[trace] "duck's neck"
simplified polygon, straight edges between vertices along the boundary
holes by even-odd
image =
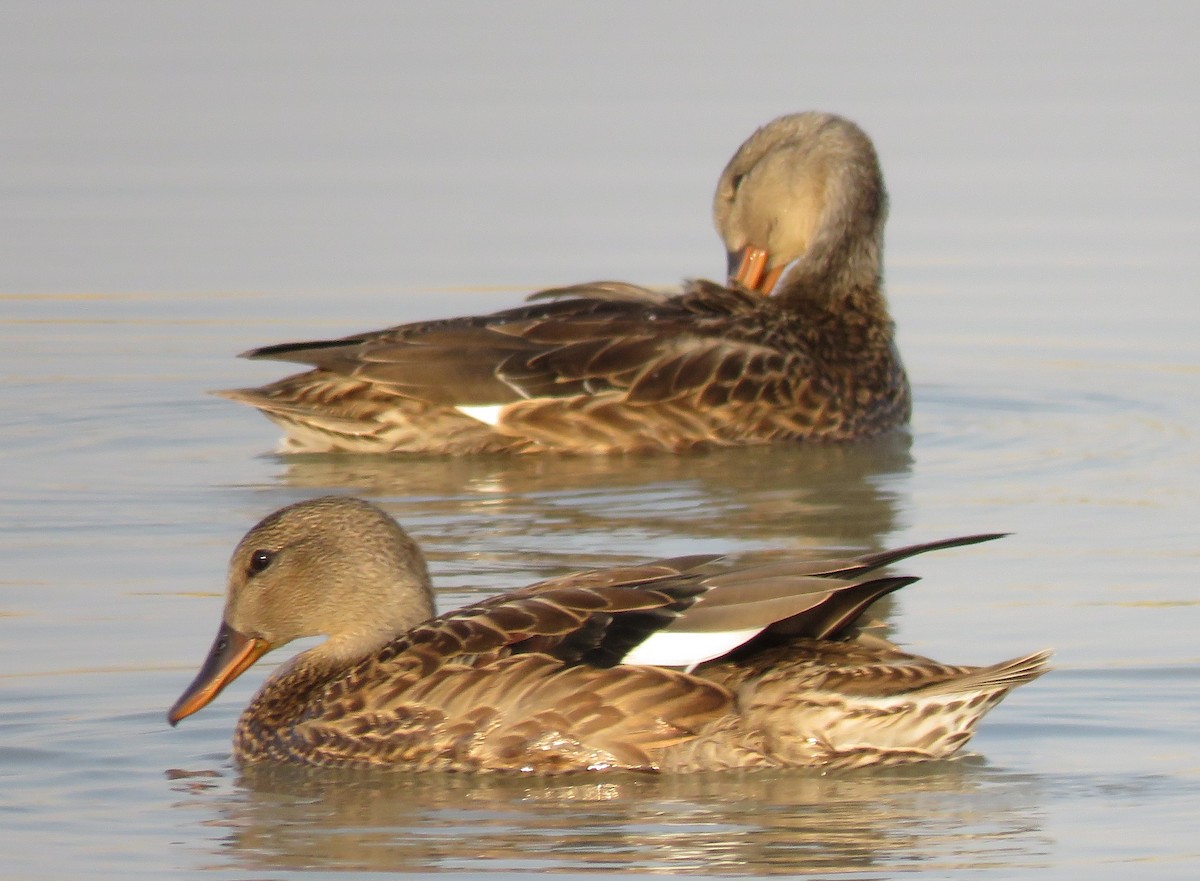
[[[773,295],[786,307],[807,317],[828,316],[833,319],[842,317],[853,325],[891,326],[882,290],[883,277],[883,233],[888,209],[886,192],[877,170],[856,166],[845,173],[831,178],[816,228],[803,253],[784,274]]]
[[[772,296],[781,306],[797,316],[807,329],[836,340],[845,338],[848,345],[872,345],[891,344],[893,327],[882,288],[881,248],[875,238],[861,238],[830,243],[825,247],[814,246],[804,258],[796,262],[784,275]]]
[[[356,665],[375,652],[388,640],[381,636],[368,644],[361,639],[348,646],[345,640],[330,639],[294,657],[269,676],[240,717],[234,737],[234,754],[243,759],[270,756],[282,759],[288,758],[288,740],[292,728],[311,707],[314,701],[330,684],[347,675]]]

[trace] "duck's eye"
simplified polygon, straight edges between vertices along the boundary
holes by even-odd
[[[731,178],[730,184],[732,193],[736,193],[739,189],[744,179],[745,175],[743,174],[737,174]]]
[[[261,573],[273,560],[274,554],[267,550],[260,549],[253,552],[250,558],[248,569],[251,575],[255,575]]]

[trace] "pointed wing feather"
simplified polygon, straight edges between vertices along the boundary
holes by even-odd
[[[763,305],[747,294],[705,282],[692,282],[683,295],[668,298],[650,290],[609,281],[544,292],[546,298],[560,298],[482,316],[417,323],[334,340],[278,344],[243,353],[248,358],[293,361],[386,388],[392,393],[446,406],[507,404],[534,399],[555,400],[613,392],[629,402],[643,405],[672,400],[688,394],[703,395],[707,405],[757,399],[764,389],[777,396],[775,374],[802,373],[784,357],[752,341],[763,335],[756,313]],[[734,317],[750,323],[732,335]]]

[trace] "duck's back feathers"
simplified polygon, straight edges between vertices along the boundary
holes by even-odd
[[[644,449],[678,449],[699,444],[759,443],[782,438],[821,437],[836,440],[879,432],[908,412],[907,388],[890,341],[853,347],[827,338],[823,328],[799,325],[773,301],[742,291],[697,281],[676,297],[633,296],[634,286],[579,286],[554,292],[566,297],[489,315],[420,323],[329,341],[275,345],[247,352],[246,357],[306,363],[315,369],[260,388],[225,391],[218,394],[251,404],[294,430],[290,450],[393,449],[460,452],[470,447],[524,451],[539,449],[605,452]],[[863,364],[876,359],[868,384],[862,385]],[[307,426],[307,440],[298,440],[297,426]]]

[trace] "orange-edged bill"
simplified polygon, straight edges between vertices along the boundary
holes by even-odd
[[[270,642],[260,639],[243,635],[222,622],[215,640],[197,676],[168,712],[167,719],[172,726],[207,705],[229,684],[249,668],[271,648]]]
[[[731,254],[729,282],[736,283],[749,290],[755,291],[769,296],[784,269],[782,265],[768,269],[769,253],[764,249],[748,245],[739,252]]]

